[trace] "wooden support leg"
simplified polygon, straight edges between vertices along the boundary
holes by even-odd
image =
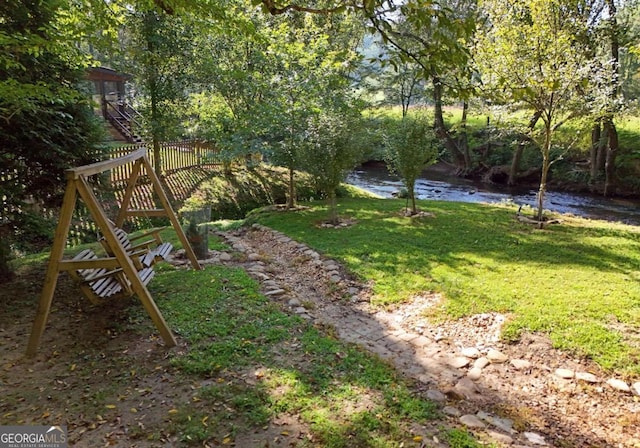
[[[69,180],[67,184],[59,221],[55,233],[54,240],[39,304],[29,340],[26,353],[28,357],[33,357],[36,353],[49,316],[52,301],[59,273],[59,264],[63,257],[63,254],[77,197],[75,181]]]

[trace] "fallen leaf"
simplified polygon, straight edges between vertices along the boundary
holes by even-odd
[[[172,409],[167,412],[171,415],[177,414],[178,412],[178,410],[174,408]]]
[[[115,409],[116,407],[116,405],[110,404],[104,406],[108,409]]]
[[[71,364],[70,369],[70,371],[74,371],[76,369],[77,365],[74,363],[75,364]]]
[[[423,439],[423,437],[421,436],[414,436],[413,439],[414,442],[421,442]]]

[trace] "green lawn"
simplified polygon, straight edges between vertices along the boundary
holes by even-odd
[[[405,201],[366,199],[343,199],[339,207],[341,215],[357,219],[357,225],[339,230],[320,228],[315,225],[326,217],[326,207],[316,203],[307,211],[292,213],[258,214],[258,220],[341,261],[361,280],[374,282],[374,302],[381,305],[402,302],[423,291],[440,291],[447,297],[434,318],[455,318],[472,314],[493,311],[508,313],[510,318],[504,329],[505,339],[516,339],[522,330],[548,333],[556,346],[592,358],[604,368],[631,375],[640,375],[640,343],[628,336],[638,331],[640,319],[640,229],[636,227],[566,217],[565,223],[540,230],[515,221],[515,208],[483,205],[441,202],[420,202],[420,207],[436,216],[414,219],[399,215]]]

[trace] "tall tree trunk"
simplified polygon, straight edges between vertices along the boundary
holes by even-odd
[[[605,129],[607,129],[608,145],[606,153],[605,170],[605,177],[604,196],[610,196],[616,194],[616,171],[615,162],[619,146],[617,130],[613,122],[612,117],[607,117],[604,122]]]
[[[619,95],[619,42],[617,16],[617,12],[615,0],[606,0],[609,11],[611,50],[611,74],[610,99],[609,112],[605,118],[603,125],[607,132],[607,150],[605,162],[605,182],[604,195],[607,196],[615,194],[616,185],[616,173],[615,160],[617,155],[619,143],[617,130],[613,120],[616,101]]]
[[[545,122],[545,137],[542,150],[542,154],[543,158],[540,183],[537,198],[537,217],[539,229],[543,227],[543,212],[544,200],[546,192],[546,187],[550,165],[550,152],[552,131],[550,122]]]
[[[596,169],[598,173],[603,173],[605,168],[606,155],[607,149],[608,139],[608,135],[609,129],[605,126],[603,126],[597,148],[596,161]]]
[[[471,158],[468,141],[467,124],[467,120],[469,105],[466,99],[463,103],[463,108],[461,121],[460,125],[460,129],[461,129],[458,143],[458,147],[462,154],[464,159],[465,168],[468,172],[472,165]]]
[[[509,174],[508,185],[516,185],[517,175],[520,170],[521,161],[525,146],[528,142],[528,138],[521,138],[515,151],[513,155],[511,166]],[[535,127],[541,116],[542,112],[537,110],[530,119],[527,128],[528,133],[531,133]]]
[[[443,111],[443,87],[441,81],[436,74],[432,76],[434,107],[434,126],[436,134],[450,154],[454,163],[459,169],[464,170],[468,168],[465,164],[464,156],[453,139],[448,131],[444,122]]]
[[[294,174],[294,170],[291,166],[289,169],[288,189],[287,208],[293,209],[296,205],[296,194]]]
[[[409,198],[411,201],[412,206],[411,211],[411,215],[415,215],[417,214],[417,210],[415,194],[415,178],[412,182],[408,182],[407,185],[407,189]]]
[[[334,225],[338,225],[339,221],[337,209],[337,196],[335,188],[331,188],[328,194],[328,205],[329,223]]]
[[[591,135],[590,162],[590,183],[594,185],[600,172],[598,164],[598,155],[602,133],[601,121],[597,120],[592,126]]]

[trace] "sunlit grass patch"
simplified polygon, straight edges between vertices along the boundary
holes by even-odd
[[[257,283],[241,269],[218,266],[199,271],[175,269],[159,273],[150,288],[169,325],[180,337],[188,349],[177,351],[170,364],[193,383],[191,397],[188,402],[176,403],[169,417],[169,427],[186,444],[229,443],[240,433],[269,427],[271,421],[281,415],[296,415],[309,433],[310,446],[337,447],[387,447],[414,446],[412,429],[438,417],[436,405],[415,392],[389,365],[351,345],[344,344],[300,318],[283,313],[277,305],[259,293]],[[140,317],[143,310],[134,310]],[[138,326],[141,320],[133,320]]]

